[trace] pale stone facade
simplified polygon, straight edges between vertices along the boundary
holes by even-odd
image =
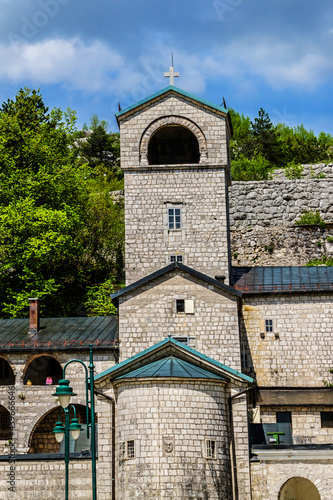
[[[135,440],[135,460],[124,460],[119,465],[117,487],[118,496],[126,500],[152,498],[170,499],[177,498],[215,499],[231,497],[231,466],[228,435],[227,400],[223,385],[210,382],[170,382],[160,381],[124,382],[117,384],[117,441]],[[216,440],[216,459],[209,460],[205,458],[206,439]]]
[[[164,339],[170,335],[174,338],[188,338],[190,346],[203,353],[237,370],[241,370],[238,322],[237,297],[216,286],[207,283],[183,272],[172,271],[127,294],[119,301],[119,328],[123,333],[120,342],[120,362],[128,358]],[[193,300],[193,313],[176,313],[176,299]]]
[[[333,358],[332,327],[333,318],[332,295],[323,293],[302,293],[296,294],[275,294],[248,296],[244,298],[242,313],[242,345],[244,369],[255,376],[259,386],[282,387],[323,387],[323,380],[330,380],[330,370]],[[273,332],[265,333],[265,319],[271,319],[273,323]]]
[[[226,121],[226,114],[200,105],[194,100],[173,92],[139,107],[133,112],[124,113],[119,119],[121,146],[121,165],[124,172],[125,184],[125,243],[126,283],[130,284],[168,264],[170,255],[177,254],[183,255],[185,264],[213,277],[219,275],[229,276],[230,256],[228,251],[229,241],[227,202],[230,165],[226,138],[230,133]],[[200,159],[199,164],[161,165],[149,165],[147,154],[149,140],[156,131],[171,125],[184,127],[193,133],[199,143]],[[182,210],[182,225],[178,231],[168,231],[167,216],[167,208],[178,205]]]

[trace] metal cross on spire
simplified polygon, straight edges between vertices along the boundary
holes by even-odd
[[[169,69],[169,72],[165,72],[164,75],[164,77],[170,77],[170,85],[174,86],[174,79],[175,77],[179,77],[179,72],[174,72],[173,59],[173,52],[172,55],[172,65]]]

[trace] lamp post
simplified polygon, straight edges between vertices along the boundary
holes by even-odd
[[[75,396],[73,390],[70,386],[65,374],[66,369],[69,364],[76,362],[80,363],[84,367],[85,371],[86,406],[87,434],[87,439],[91,435],[92,470],[92,500],[97,500],[96,475],[96,452],[95,429],[95,416],[94,393],[94,370],[92,346],[90,343],[89,350],[89,356],[90,360],[89,367],[89,373],[86,364],[78,359],[71,360],[66,363],[63,369],[63,379],[59,380],[59,385],[56,389],[54,396],[57,396],[60,404],[64,409],[69,423],[69,415],[68,406],[71,400],[71,396]],[[66,485],[66,493],[68,496],[68,464],[67,462]],[[59,431],[55,432],[55,436],[61,433],[59,427]],[[68,440],[68,460],[69,458],[69,438]],[[66,459],[66,449],[65,451],[65,461]],[[69,425],[66,426],[69,430]]]
[[[55,425],[54,430],[52,431],[55,435],[57,442],[61,443],[65,435],[65,500],[68,500],[68,479],[69,457],[69,432],[71,432],[72,437],[75,441],[78,438],[82,429],[76,416],[76,411],[74,405],[69,405],[73,408],[74,416],[71,421],[71,424],[69,424],[69,416],[70,410],[69,406],[63,409],[65,416],[65,427],[62,423],[60,419],[60,411],[59,414],[59,421]]]

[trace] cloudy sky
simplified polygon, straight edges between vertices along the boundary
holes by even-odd
[[[0,0],[0,102],[14,97],[17,90],[24,86],[40,88],[47,106],[76,109],[78,116],[78,125],[88,122],[93,113],[108,121],[112,130],[117,131],[114,115],[120,102],[122,109],[170,84],[162,74],[169,69],[173,51],[175,70],[180,72],[180,78],[176,79],[175,85],[219,105],[225,97],[227,105],[252,118],[256,117],[260,106],[266,110],[274,123],[283,122],[291,126],[302,124],[318,133],[322,130],[333,134],[333,0],[208,0],[44,0]]]

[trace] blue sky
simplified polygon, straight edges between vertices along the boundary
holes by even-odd
[[[118,130],[114,117],[119,101],[124,108],[170,84],[162,75],[169,69],[173,51],[175,70],[181,73],[175,84],[185,90],[216,104],[221,104],[224,96],[227,105],[254,119],[261,106],[267,111],[274,123],[283,122],[290,126],[301,124],[317,133],[323,130],[333,135],[333,2],[329,0],[314,1],[302,0],[144,0],[0,0],[0,102],[14,97],[18,89],[25,86],[41,90],[46,104],[50,107],[72,108],[77,111],[79,126],[88,121],[93,113],[108,121],[112,130]]]

